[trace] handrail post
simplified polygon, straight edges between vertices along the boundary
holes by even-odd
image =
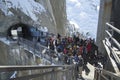
[[[97,80],[98,76],[98,73],[96,68],[95,67],[94,76],[94,80]]]
[[[111,80],[113,80],[113,77],[111,75]]]
[[[55,80],[54,75],[55,69],[54,68],[52,69],[51,80]]]
[[[99,80],[101,80],[101,70],[99,68]]]
[[[50,49],[47,50],[50,51],[46,54],[49,55],[50,62],[52,65],[52,54]]]
[[[76,80],[77,80],[78,76],[77,66],[75,64],[75,74]]]

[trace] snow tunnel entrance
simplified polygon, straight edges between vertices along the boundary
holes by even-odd
[[[31,39],[31,34],[29,25],[23,24],[24,23],[20,23],[10,26],[9,30],[8,28],[7,36],[11,39],[16,40],[20,37],[27,39]]]

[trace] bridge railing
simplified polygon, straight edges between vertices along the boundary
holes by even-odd
[[[113,37],[113,33],[114,31],[120,34],[120,30],[115,27],[109,23],[106,23],[106,25],[107,25],[109,30],[105,30],[108,36],[108,37],[105,38],[105,42],[110,43],[106,45],[109,47],[111,54],[114,58],[114,59],[117,64],[119,68],[120,66],[120,58],[118,54],[116,53],[119,52],[120,54],[119,50],[120,52],[120,43]],[[118,37],[119,37],[119,36],[118,35]]]
[[[95,71],[94,80],[120,80],[120,74],[114,73],[100,68],[95,68]]]
[[[52,65],[46,66],[37,66],[33,65],[27,66],[27,65],[25,66],[0,66],[0,74],[2,73],[4,76],[9,73],[12,72],[16,72],[16,74],[14,74],[14,77],[10,77],[12,78],[5,76],[7,77],[5,77],[0,80],[77,80],[76,72],[76,68],[75,65],[71,65],[55,66],[50,66]]]
[[[113,36],[113,31],[114,31],[120,34],[120,30],[115,27],[112,25],[108,23],[105,24],[110,28],[111,28],[112,33],[110,33],[110,32],[106,30],[106,32],[111,39],[117,46],[120,50],[120,44]],[[119,37],[119,36],[118,35],[118,37]]]
[[[63,59],[64,61],[63,57],[62,60],[57,60],[60,58],[59,53],[57,53],[54,51],[50,49],[48,49],[48,47],[42,45],[38,42],[36,40],[36,42],[28,40],[23,38],[19,38],[18,43],[23,46],[26,50],[30,51],[36,55],[40,56],[41,58],[45,58],[46,59],[52,63],[57,64],[63,64]],[[62,55],[61,53],[60,55]]]

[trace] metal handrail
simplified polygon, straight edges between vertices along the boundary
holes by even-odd
[[[58,80],[56,79],[63,80],[65,77],[66,79],[64,80],[77,80],[76,71],[77,73],[76,68],[76,66],[74,65],[56,65],[58,66],[54,65],[56,66],[49,65],[43,66],[31,65],[28,65],[24,66],[0,66],[0,73],[4,72],[4,73],[8,72],[6,73],[13,71],[17,71],[18,73],[24,71],[28,70],[26,71],[31,71],[31,69],[33,73],[26,75],[22,74],[24,75],[19,76],[19,74],[14,78],[8,78],[6,79],[13,80],[28,80],[34,78],[39,78],[40,76],[40,79],[47,77],[47,79],[45,80]],[[37,70],[38,71],[37,73],[33,72],[33,70]],[[43,70],[41,71],[38,70]],[[59,74],[59,78],[58,76]]]
[[[114,58],[118,65],[120,65],[120,59],[116,53],[115,52],[113,48],[109,45],[108,46]],[[105,40],[109,43],[111,42],[106,38]]]
[[[117,64],[117,66],[120,66],[120,59],[117,54],[115,53],[115,50],[113,49],[114,44],[117,46],[118,50],[120,50],[120,43],[113,36],[108,30],[105,30],[106,33],[107,33],[107,34],[109,36],[108,38],[109,38],[108,40],[105,39],[106,41],[109,41],[109,43],[111,43],[111,45],[108,45],[108,46],[110,48],[111,51],[110,52],[111,52]],[[120,30],[115,27],[114,26],[108,23],[105,24],[108,25],[108,27],[110,27],[113,30],[120,34]],[[115,43],[113,44],[113,43]]]
[[[49,56],[51,58],[46,58],[46,56],[43,56],[42,51],[44,48],[40,46],[39,45],[39,49],[38,46],[36,49],[35,47],[36,45],[31,41],[24,39],[20,40],[19,39],[19,43],[21,46],[22,44],[25,49],[26,50],[31,52],[35,55],[41,57],[39,58],[44,58],[49,61],[51,61],[52,64],[51,57]],[[48,49],[47,48],[47,50],[48,50]],[[48,53],[47,52],[47,54],[48,54]]]
[[[20,38],[19,42],[23,42],[27,44],[29,46],[34,47],[35,43],[32,42],[32,41],[22,38]],[[41,47],[45,49],[48,49],[47,47],[40,44],[39,43],[39,47]],[[50,49],[48,50],[50,51],[54,51]],[[38,42],[37,41],[37,43],[38,43]]]
[[[106,25],[107,25],[115,31],[120,34],[120,30],[115,27],[109,23],[107,21]]]
[[[113,35],[111,35],[106,29],[106,32],[112,40],[118,47],[120,50],[120,44],[114,37],[113,39]],[[120,30],[109,23],[107,23],[105,24],[109,26],[108,27],[112,28],[112,30],[113,30],[120,34]]]
[[[106,30],[106,32],[108,35],[117,46],[120,50],[120,43],[114,38],[112,36],[109,31]]]
[[[50,67],[54,68],[59,67],[63,67],[59,65],[60,66],[56,65],[52,66],[54,65],[44,65],[46,66],[42,65],[44,66],[32,65],[24,65],[26,66],[21,65],[17,66],[18,65],[14,66],[0,66],[0,72],[4,72],[13,71],[17,71],[26,70],[30,70],[31,69],[32,70],[39,69],[52,68]]]
[[[115,78],[114,79],[116,80],[120,80],[120,74],[117,74],[103,69],[97,68],[95,68],[95,75],[94,80],[101,80],[101,78],[105,78],[103,79],[108,80]],[[97,76],[97,77],[96,78],[96,76]],[[109,77],[106,77],[107,76]],[[109,79],[109,78],[110,78],[111,79]]]
[[[52,55],[56,56],[56,58],[59,58],[59,54],[58,56],[59,53],[56,52],[50,49],[49,49],[45,46],[44,46],[37,42],[33,43],[35,42],[22,38],[19,38],[18,43],[24,46],[26,47],[24,48],[28,48],[28,51],[32,50],[32,52],[36,55],[38,55],[42,58],[44,58],[51,62],[51,63],[58,64],[65,64],[63,62],[65,61],[61,60],[63,61],[56,61],[55,58],[54,59]],[[47,49],[45,50],[49,52],[45,52],[46,55],[42,54],[42,50],[45,49]],[[46,56],[47,54],[49,56]],[[38,44],[40,45],[37,45]],[[52,53],[51,54],[51,52],[52,52]],[[36,53],[37,53],[38,54],[36,54]]]
[[[117,67],[120,63],[120,60],[118,56],[113,49],[113,42],[116,44],[119,49],[120,49],[120,44],[114,37],[113,39],[113,34],[110,33],[110,31],[106,30],[105,31],[109,37],[104,39],[106,40],[105,41],[104,46],[106,46],[110,49],[110,53],[112,53],[113,56],[117,64]],[[95,80],[101,80],[102,79],[107,80],[111,80],[115,79],[116,80],[120,80],[120,75],[119,77],[120,73],[118,76],[118,73],[114,73],[103,69],[95,68],[95,73],[97,77],[95,77]],[[105,24],[109,26],[107,27],[109,27],[113,30],[120,34],[120,30],[116,28],[112,25],[108,23]],[[106,44],[107,41],[108,44]],[[109,55],[110,55],[111,54],[109,54]]]

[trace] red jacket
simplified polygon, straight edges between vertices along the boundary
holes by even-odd
[[[90,41],[87,45],[87,51],[88,53],[91,52],[92,47]]]

